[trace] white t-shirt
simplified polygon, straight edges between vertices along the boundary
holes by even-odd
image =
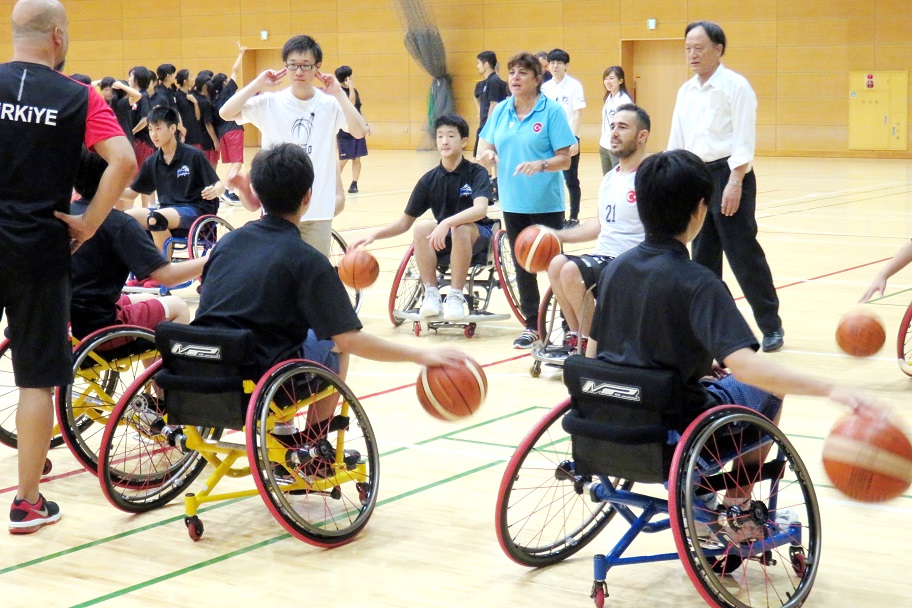
[[[599,189],[598,201],[599,219],[601,228],[594,254],[615,257],[636,246],[644,240],[645,232],[637,211],[635,188],[636,171],[621,174],[619,165],[604,176]]]
[[[632,103],[631,98],[621,90],[613,96],[609,96],[605,101],[602,112],[602,124],[599,144],[601,148],[610,149],[611,137],[611,129],[610,125],[611,119],[620,105]]]
[[[560,104],[564,110],[568,121],[572,124],[573,112],[586,107],[585,97],[582,85],[579,81],[566,74],[560,84],[553,78],[541,85],[541,93]]]
[[[337,160],[336,147],[336,134],[346,123],[342,108],[336,99],[317,89],[310,100],[300,100],[293,95],[289,87],[281,91],[261,93],[248,100],[243,107],[237,123],[252,123],[262,132],[262,145],[264,149],[283,143],[295,143],[309,154],[313,163],[315,176],[311,203],[301,221],[332,220],[335,210]]]

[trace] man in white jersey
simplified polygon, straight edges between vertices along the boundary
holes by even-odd
[[[592,254],[579,256],[558,254],[547,269],[551,286],[569,330],[566,334],[564,347],[576,349],[580,335],[588,335],[594,309],[593,289],[603,269],[616,257],[644,240],[644,229],[638,214],[634,184],[637,168],[645,156],[646,144],[651,126],[650,118],[644,110],[633,104],[625,104],[618,107],[611,121],[610,152],[619,159],[619,164],[602,178],[598,198],[598,216],[578,226],[556,232],[563,243],[587,242],[599,238]]]
[[[356,139],[367,135],[367,123],[353,105],[333,74],[321,74],[320,69],[323,58],[322,49],[311,36],[299,35],[288,40],[281,51],[285,67],[279,71],[267,70],[229,99],[219,111],[222,119],[254,124],[262,133],[262,148],[267,149],[282,143],[294,143],[306,151],[311,158],[315,174],[311,204],[299,223],[302,239],[328,256],[331,240],[331,220],[344,206],[344,194],[335,149],[336,133],[343,127]],[[277,92],[269,92],[287,75],[291,77],[291,87]],[[324,84],[323,91],[312,85],[316,77]]]
[[[576,79],[567,74],[567,66],[570,61],[569,53],[561,49],[554,49],[548,53],[548,66],[553,77],[541,85],[541,93],[560,104],[564,110],[572,131],[578,142],[570,148],[571,158],[571,166],[563,172],[569,195],[570,211],[567,227],[578,226],[581,200],[581,189],[578,175],[580,155],[579,138],[581,122],[581,112],[586,105],[582,84]]]

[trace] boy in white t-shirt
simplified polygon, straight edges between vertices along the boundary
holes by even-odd
[[[356,139],[367,135],[367,124],[353,105],[333,74],[320,73],[323,56],[322,48],[308,35],[299,35],[288,40],[282,48],[283,70],[266,70],[226,102],[220,111],[222,119],[254,124],[262,133],[262,147],[266,149],[281,143],[294,143],[306,151],[313,162],[315,174],[311,204],[299,223],[302,239],[328,256],[331,240],[331,220],[344,207],[344,194],[335,151],[336,132],[345,127]],[[270,91],[283,80],[287,73],[290,77],[290,87],[276,92]],[[322,91],[312,85],[316,77],[324,85]],[[245,201],[247,208],[258,208],[255,202]]]
[[[562,230],[557,233],[563,243],[585,242],[598,238],[593,254],[578,256],[558,254],[547,269],[551,286],[569,330],[566,334],[564,346],[575,351],[580,336],[588,335],[594,309],[594,291],[588,291],[595,286],[602,271],[615,257],[639,244],[645,239],[644,229],[638,214],[634,182],[638,166],[645,157],[645,149],[651,126],[648,114],[634,104],[626,104],[619,107],[612,118],[611,129],[611,153],[619,158],[619,165],[606,174],[601,183],[598,199],[598,216],[578,226]]]

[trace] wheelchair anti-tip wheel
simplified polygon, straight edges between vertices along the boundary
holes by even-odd
[[[353,393],[334,373],[309,361],[293,360],[275,366],[264,375],[251,398],[246,424],[248,460],[257,487],[273,516],[292,535],[310,544],[322,547],[338,546],[352,540],[367,523],[376,505],[379,479],[379,455],[373,430],[362,407]]]
[[[100,330],[86,337],[75,350],[73,367],[74,373],[73,383],[60,389],[55,396],[57,418],[63,438],[73,455],[88,470],[97,474],[99,448],[108,419],[119,399],[136,379],[157,357],[153,331],[144,328],[127,326],[118,326]]]
[[[329,259],[334,268],[338,268],[339,263],[344,256],[348,247],[346,242],[340,234],[336,231],[332,230],[331,235],[330,252]],[[347,285],[344,285],[349,295],[352,306],[357,313],[359,311],[362,303],[363,293],[362,289],[355,289]]]
[[[908,306],[900,324],[897,339],[897,361],[901,370],[907,375],[912,377],[912,303]]]
[[[187,488],[205,468],[207,461],[196,451],[182,449],[180,443],[171,439],[180,435],[181,427],[168,426],[161,392],[153,381],[153,376],[161,367],[160,359],[142,373],[128,389],[112,411],[100,444],[98,477],[105,497],[116,507],[127,512],[140,513],[159,508],[185,492]],[[217,429],[197,429],[204,438],[217,439],[222,432]]]
[[[525,318],[520,309],[519,289],[516,279],[516,264],[506,231],[501,229],[494,235],[494,261],[496,265],[501,287],[514,315],[521,323],[525,324]]]
[[[203,215],[195,220],[188,232],[189,254],[190,259],[197,259],[208,255],[222,237],[233,229],[232,225],[224,219],[215,215]]]
[[[584,484],[593,480],[592,476],[581,476],[574,473],[570,436],[562,429],[561,420],[571,407],[569,398],[551,410],[539,421],[520,443],[509,462],[499,488],[496,507],[496,531],[502,549],[514,561],[525,566],[538,567],[554,564],[574,554],[587,545],[614,517],[617,512],[608,502],[593,502],[583,488]],[[600,477],[601,481],[620,489],[631,489],[633,482]]]
[[[819,566],[821,521],[814,489],[806,467],[785,435],[769,420],[757,412],[739,406],[721,406],[703,414],[690,425],[681,438],[671,466],[669,514],[677,551],[691,580],[707,603],[712,606],[745,608],[775,606],[793,608],[802,605],[810,592]],[[724,500],[728,495],[746,495],[749,488],[749,497]],[[733,460],[731,454],[742,454]]]

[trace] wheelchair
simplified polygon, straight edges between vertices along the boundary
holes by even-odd
[[[139,514],[159,507],[184,494],[186,527],[192,540],[200,540],[205,528],[197,513],[201,504],[259,494],[276,520],[293,536],[315,546],[330,547],[350,542],[367,523],[376,505],[379,477],[379,454],[375,436],[366,414],[354,394],[338,376],[320,365],[297,358],[274,365],[255,384],[256,370],[248,364],[254,343],[249,330],[211,328],[162,323],[156,329],[156,343],[163,356],[138,377],[114,407],[100,445],[98,478],[105,496],[117,509]],[[253,475],[255,489],[212,494],[221,478]],[[187,489],[209,463],[216,468],[198,492],[186,494]],[[228,430],[242,430],[244,439],[239,442],[227,440]],[[235,468],[235,462],[246,457],[246,466]]]
[[[561,368],[568,356],[581,350],[581,343],[576,350],[565,347],[565,338],[569,329],[561,311],[560,306],[550,286],[543,296],[539,309],[539,330],[540,342],[533,347],[531,354],[533,362],[530,368],[530,375],[534,378],[540,377],[543,365]]]
[[[425,290],[414,254],[414,246],[410,245],[393,280],[388,303],[389,318],[395,327],[411,320],[415,335],[420,336],[424,329],[462,328],[466,338],[474,337],[478,323],[505,320],[511,318],[509,313],[498,314],[487,311],[496,288],[502,289],[513,314],[521,323],[525,320],[519,309],[519,294],[516,279],[515,263],[506,232],[500,229],[500,221],[496,219],[491,227],[493,234],[492,241],[487,250],[476,255],[471,259],[466,286],[466,301],[469,311],[467,316],[459,321],[445,321],[442,316],[427,318],[421,316],[419,312]],[[449,261],[445,256],[438,259],[437,278],[443,296],[450,284]]]
[[[902,372],[908,376],[912,376],[912,303],[910,303],[905,312],[900,325],[897,337],[897,362]]]
[[[809,594],[819,567],[821,549],[821,522],[815,493],[808,471],[786,436],[762,414],[740,406],[722,405],[705,411],[688,424],[682,413],[683,384],[674,372],[624,367],[573,355],[565,361],[564,378],[571,397],[548,412],[523,439],[508,464],[497,497],[496,530],[501,547],[513,561],[529,567],[552,565],[580,551],[614,520],[626,520],[629,528],[609,553],[595,555],[591,599],[601,608],[607,596],[606,573],[615,566],[679,559],[695,587],[710,607],[801,606]],[[655,555],[623,556],[639,534],[670,530],[677,551]],[[751,487],[749,498],[737,506],[727,507],[722,500],[727,491]],[[633,484],[658,484],[651,493],[633,492]]]

